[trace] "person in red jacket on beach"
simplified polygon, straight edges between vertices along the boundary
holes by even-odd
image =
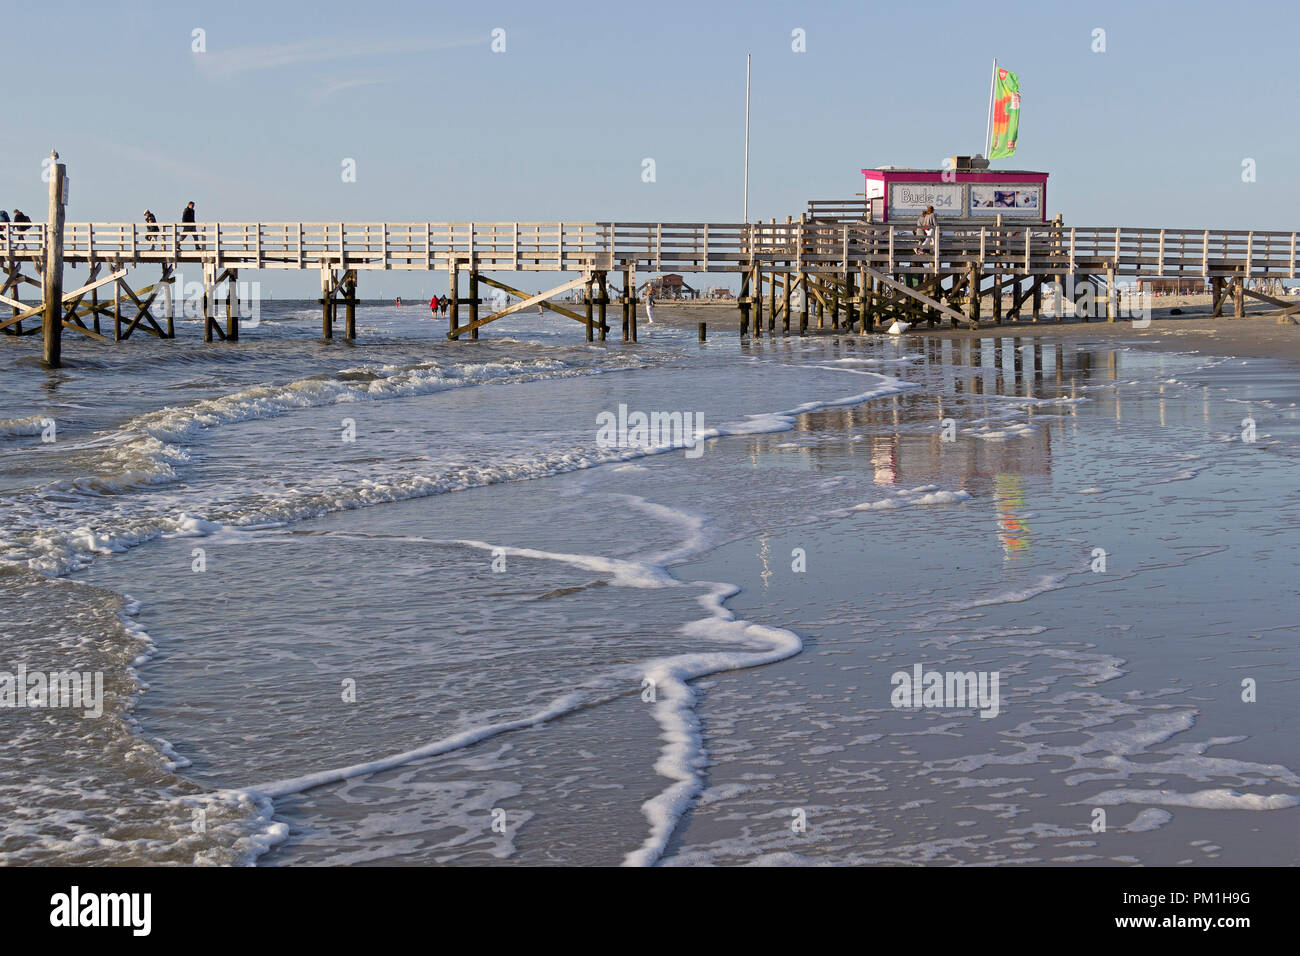
[[[435,293],[431,299],[429,305],[431,312],[431,317],[436,319],[438,317],[439,307],[439,298]]]

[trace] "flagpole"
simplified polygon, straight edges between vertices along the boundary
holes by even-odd
[[[746,67],[746,94],[745,117],[745,145],[744,168],[744,187],[743,222],[748,222],[748,201],[750,122],[750,54],[747,54]]]
[[[991,148],[994,95],[997,72],[997,60],[995,56],[993,59],[991,78],[986,127],[986,148],[984,154],[986,160],[990,159]]]

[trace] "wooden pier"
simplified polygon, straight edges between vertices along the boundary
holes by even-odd
[[[339,304],[345,306],[344,339],[354,339],[357,278],[369,271],[446,271],[451,308],[447,337],[476,339],[482,326],[537,304],[583,326],[587,341],[608,336],[607,305],[621,304],[623,341],[637,341],[638,273],[739,273],[741,335],[771,334],[808,331],[812,313],[818,327],[868,333],[897,318],[913,323],[979,325],[981,298],[992,296],[992,322],[1039,316],[1046,282],[1093,282],[1112,321],[1119,311],[1116,281],[1119,277],[1205,277],[1214,291],[1217,316],[1230,300],[1234,315],[1243,315],[1246,295],[1267,302],[1286,315],[1300,308],[1247,288],[1247,280],[1297,278],[1297,232],[1065,226],[1060,222],[948,226],[944,222],[923,248],[910,226],[804,216],[765,223],[526,222],[497,223],[66,223],[56,232],[43,223],[0,223],[0,309],[1,331],[33,335],[43,327],[23,328],[23,322],[43,314],[47,349],[64,329],[105,341],[123,341],[139,330],[163,338],[174,338],[174,316],[159,304],[160,293],[186,264],[201,270],[205,341],[239,339],[239,308],[234,296],[240,270],[316,270],[320,276],[323,337],[332,338]],[[486,273],[555,272],[565,277],[545,291],[531,296]],[[522,297],[522,302],[480,317],[480,282]],[[85,282],[65,292],[56,280],[65,264],[87,267]],[[585,307],[581,315],[549,300],[580,287]],[[127,284],[129,273],[157,269],[157,279],[142,289]],[[39,301],[23,302],[18,296],[26,284],[40,291]],[[615,300],[607,295],[613,272],[622,291]],[[791,312],[794,291],[802,290],[797,321]],[[1012,296],[1010,309],[1002,315],[1003,293]],[[462,294],[461,273],[468,275],[468,296]],[[458,314],[461,303],[468,304],[468,322]]]

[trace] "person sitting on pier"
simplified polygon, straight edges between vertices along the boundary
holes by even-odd
[[[190,201],[182,212],[181,221],[184,225],[182,227],[182,235],[177,236],[177,245],[178,249],[186,233],[191,234],[195,233],[195,205],[194,201]],[[197,248],[199,244],[198,241],[196,236],[195,242]]]
[[[928,245],[933,246],[937,230],[937,223],[933,205],[928,205],[917,221],[917,232],[923,237],[917,248],[918,253]]]

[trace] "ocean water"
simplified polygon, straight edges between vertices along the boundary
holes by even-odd
[[[729,313],[700,345],[693,330],[645,325],[641,344],[585,344],[576,322],[526,315],[488,326],[479,342],[448,343],[418,308],[362,307],[357,344],[321,342],[313,306],[270,302],[241,343],[202,345],[198,323],[180,322],[175,342],[66,343],[67,370],[42,372],[36,339],[0,339],[0,673],[74,671],[103,675],[103,716],[70,708],[0,707],[0,863],[223,864],[1295,864],[1298,854],[1300,657],[1297,653],[1297,391],[1293,375],[1272,362],[1144,352],[1119,341],[939,340],[886,336],[739,341]],[[928,671],[997,675],[997,706],[895,706],[895,674]],[[696,423],[659,448],[602,443],[601,424],[624,408]]]

